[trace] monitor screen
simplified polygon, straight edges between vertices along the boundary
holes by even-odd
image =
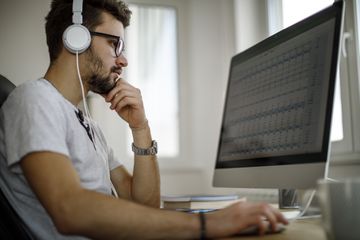
[[[341,30],[343,1],[339,1],[327,8],[288,28],[270,37],[232,58],[226,96],[214,177],[214,186],[229,187],[290,188],[298,188],[303,189],[315,186],[317,179],[324,177],[325,164],[328,158],[331,121],[336,74],[338,66],[339,45]]]

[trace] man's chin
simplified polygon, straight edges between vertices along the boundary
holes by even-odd
[[[102,77],[96,76],[95,78],[95,76],[88,82],[90,87],[90,90],[95,93],[103,95],[105,94],[105,95],[109,93],[115,86],[116,84],[115,79],[116,79],[118,75],[115,73],[114,74],[110,74],[106,77],[100,78]]]

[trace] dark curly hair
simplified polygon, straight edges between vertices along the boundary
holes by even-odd
[[[53,63],[57,58],[63,46],[62,35],[66,28],[72,24],[72,0],[53,0],[51,4],[51,9],[45,19],[46,23],[45,27],[46,31],[47,42],[50,58],[50,63]],[[83,25],[87,27],[90,31],[96,29],[94,28],[102,23],[101,13],[104,12],[109,13],[122,23],[126,27],[129,25],[131,13],[127,4],[121,1],[111,0],[83,0]]]

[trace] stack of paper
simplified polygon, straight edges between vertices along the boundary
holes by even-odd
[[[164,209],[180,210],[185,209],[219,209],[224,208],[234,203],[241,201],[246,201],[245,197],[239,199],[237,195],[184,195],[182,196],[162,196],[163,206]]]

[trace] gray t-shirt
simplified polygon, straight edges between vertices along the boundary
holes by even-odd
[[[0,186],[15,209],[34,234],[36,239],[84,239],[80,237],[64,236],[58,233],[51,219],[32,191],[23,173],[19,163],[22,158],[29,153],[41,151],[48,151],[66,155],[71,161],[80,178],[81,184],[84,188],[111,195],[111,183],[109,179],[109,171],[121,165],[121,162],[114,158],[113,152],[107,145],[104,137],[98,126],[93,121],[94,140],[90,134],[90,129],[86,129],[89,123],[89,119],[81,117],[78,109],[62,96],[52,84],[43,78],[24,83],[15,89],[10,95],[0,110]]]

